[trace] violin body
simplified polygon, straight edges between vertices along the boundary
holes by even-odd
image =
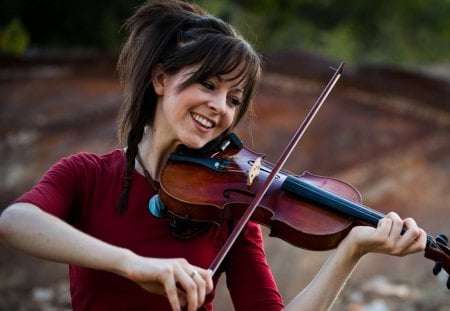
[[[160,182],[161,186],[160,196],[161,200],[173,217],[203,222],[212,222],[219,225],[231,219],[239,219],[259,190],[264,180],[270,172],[272,165],[263,160],[259,175],[251,185],[247,185],[247,176],[254,161],[263,156],[244,147],[229,149],[213,158],[198,158],[194,160],[190,157],[172,157],[164,169]],[[282,186],[290,175],[286,172],[280,172],[272,183],[263,200],[251,217],[252,221],[262,224],[271,230],[270,235],[281,239],[297,247],[313,250],[326,250],[335,248],[357,222],[354,218],[319,206],[289,191],[283,190]],[[361,203],[361,195],[354,187],[337,179],[318,176],[306,172],[298,177],[318,187],[337,193],[354,202]],[[209,164],[210,160],[220,164],[213,165]],[[202,159],[206,162],[201,164]]]

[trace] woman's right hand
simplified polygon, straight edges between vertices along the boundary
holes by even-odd
[[[168,259],[146,258],[134,254],[126,261],[125,272],[125,276],[139,285],[149,292],[166,296],[168,299],[174,311],[181,310],[181,306],[187,306],[187,311],[195,311],[203,305],[206,295],[213,290],[212,272],[190,264],[184,259]]]
[[[150,292],[157,294],[165,295],[169,300],[173,310],[180,310],[180,306],[187,305],[187,310],[192,311],[197,309],[204,303],[206,295],[213,290],[212,272],[192,265],[183,259],[166,259],[148,258],[137,255],[129,250],[106,243],[82,232],[58,218],[43,211],[37,206],[26,203],[15,203],[3,211],[0,215],[0,241],[34,256],[58,262],[76,265],[116,273],[132,280]]]

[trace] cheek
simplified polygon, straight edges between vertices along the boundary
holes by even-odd
[[[229,121],[229,126],[227,127],[233,126],[233,127],[237,125],[237,119],[239,116],[239,111],[241,111],[237,108],[235,108],[233,112],[230,115],[229,119],[228,123]]]
[[[180,122],[182,117],[184,116],[183,111],[185,108],[184,102],[177,97],[176,94],[167,94],[165,98],[164,99],[163,106],[166,116],[168,119],[172,119],[172,121]]]
[[[223,128],[226,129],[227,129],[234,125],[235,120],[237,111],[236,109],[232,110],[229,110],[231,111],[227,113],[223,120]]]

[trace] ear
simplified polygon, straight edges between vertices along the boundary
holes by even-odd
[[[152,83],[156,94],[160,96],[164,95],[164,82],[165,74],[163,70],[162,71],[162,66],[161,64],[157,64],[154,68],[152,72]]]

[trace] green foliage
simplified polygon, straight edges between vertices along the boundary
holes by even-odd
[[[260,50],[275,50],[300,49],[334,58],[350,61],[364,61],[391,62],[407,64],[416,63],[450,62],[450,0],[358,0],[342,0],[338,1],[326,0],[230,0],[228,6],[218,5],[222,0],[202,0],[201,4],[219,16],[225,17],[246,35],[248,30],[240,28],[244,21],[258,34],[256,45]]]
[[[0,2],[0,27],[14,16],[19,16],[29,32],[32,46],[46,49],[50,48],[67,51],[82,49],[112,52],[117,51],[123,39],[120,32],[121,27],[124,21],[138,4],[144,0],[66,0],[62,1],[52,0],[40,0],[36,1],[22,0],[6,0]]]
[[[16,18],[10,21],[4,28],[5,29],[0,29],[0,52],[6,54],[14,55],[18,56],[22,55],[26,52],[30,39],[28,34],[23,24],[20,20]]]
[[[392,62],[406,64],[442,62],[450,62],[450,0],[303,0],[186,0],[198,3],[212,13],[230,22],[262,52],[273,50],[303,50],[340,60],[356,62],[363,61]],[[23,21],[22,36],[25,43],[27,29],[31,45],[41,47],[57,47],[70,50],[74,47],[94,48],[100,51],[116,52],[123,39],[119,30],[125,19],[142,0],[41,0],[37,1],[21,0],[0,0],[0,28],[4,31],[15,16]]]

